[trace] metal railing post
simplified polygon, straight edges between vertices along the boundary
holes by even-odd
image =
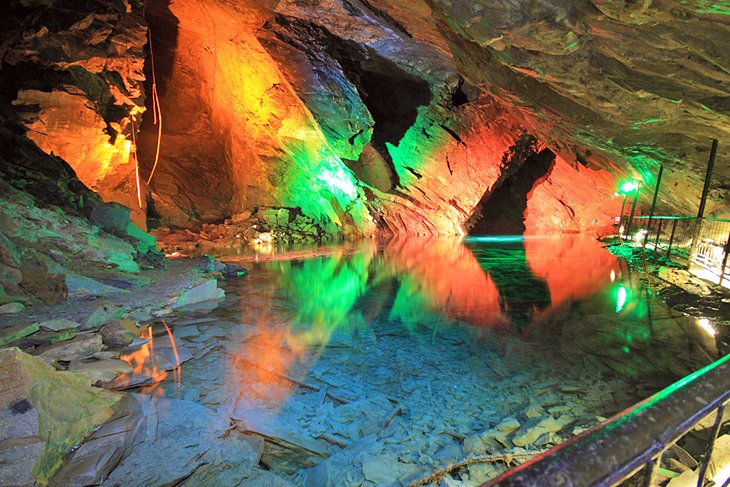
[[[697,487],[704,487],[705,483],[705,476],[711,457],[714,448],[714,444],[723,422],[724,410],[724,405],[720,405],[716,412],[717,416],[713,426],[705,453],[700,465],[698,476]]]
[[[675,219],[672,226],[672,229],[670,238],[667,251],[667,256],[671,261],[671,250],[675,235],[676,231],[676,228],[679,220]]]
[[[689,268],[694,258],[699,240],[703,222],[706,203],[710,188],[711,181],[714,168],[715,159],[718,147],[718,139],[712,139],[712,144],[702,193],[693,235],[692,244],[688,257],[687,267]]]
[[[627,235],[630,235],[631,231],[631,226],[634,216],[638,198],[639,189],[639,185],[637,182],[636,186],[636,190],[635,188],[634,195],[630,215],[627,224]]]
[[[722,263],[720,271],[720,277],[718,285],[721,286],[723,282],[726,268],[727,268],[728,257],[730,253],[730,231],[724,248],[724,254]]]
[[[627,228],[623,227],[623,231],[621,231],[621,227],[623,226],[624,216],[625,205],[627,197],[627,194],[624,194],[620,214],[619,225],[619,229],[620,237],[623,238],[626,234],[626,229]]]
[[[649,231],[651,227],[652,221],[654,214],[661,183],[662,178],[663,174],[663,165],[661,165],[657,176],[657,182],[655,188],[649,215],[649,219],[647,225],[647,233],[644,240],[644,247],[648,239]],[[658,243],[659,233],[657,233],[657,239],[655,242],[655,251]],[[661,230],[661,219],[659,225],[659,230]]]
[[[698,215],[698,219],[703,218],[707,199],[709,193],[716,155],[718,147],[718,139],[712,139],[712,144],[703,188]]]

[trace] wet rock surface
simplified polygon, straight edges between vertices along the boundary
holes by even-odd
[[[608,247],[612,253],[626,259],[628,263],[640,271],[639,276],[643,281],[650,282],[653,290],[660,299],[674,310],[684,315],[696,318],[705,318],[711,321],[716,328],[717,337],[721,347],[726,353],[730,348],[730,291],[711,282],[696,276],[689,272],[684,265],[670,260],[662,253],[649,249],[643,251],[640,247],[612,245]],[[646,271],[641,273],[646,266]]]

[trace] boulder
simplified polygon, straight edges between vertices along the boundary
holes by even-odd
[[[543,417],[545,414],[545,410],[538,404],[532,399],[530,399],[530,402],[523,412],[523,414],[526,418],[531,419]]]
[[[94,310],[83,322],[83,329],[86,330],[97,328],[112,320],[122,318],[124,314],[124,310],[122,306],[109,302],[100,302]]]
[[[0,475],[0,485],[19,485],[18,478],[26,480],[31,476],[35,482],[45,486],[59,467],[65,456],[99,425],[112,415],[112,404],[117,402],[120,396],[97,388],[88,387],[85,380],[69,372],[58,372],[42,361],[15,348],[0,350],[0,382],[3,386],[0,396],[0,411],[13,411],[17,413],[0,418],[3,443],[8,444],[15,440],[17,445],[24,445],[24,457],[16,454],[9,457],[15,463],[7,465],[8,456],[6,448],[0,448],[0,457],[4,460]],[[15,482],[8,482],[7,473],[16,477]]]
[[[55,319],[42,322],[39,324],[41,328],[51,331],[61,331],[65,330],[74,329],[80,327],[80,323],[73,321],[65,319]]]
[[[498,424],[495,428],[496,430],[505,435],[509,435],[521,427],[519,421],[514,418],[509,417],[511,418],[507,418]]]
[[[75,329],[69,329],[56,332],[54,331],[40,331],[33,334],[18,341],[17,346],[24,348],[28,346],[34,346],[34,347],[53,344],[73,339],[77,335]]]
[[[28,336],[38,331],[40,327],[38,323],[34,323],[30,324],[22,324],[11,327],[0,329],[0,347],[2,347]]]
[[[376,485],[391,485],[394,479],[411,476],[419,472],[419,468],[414,464],[400,462],[395,454],[384,454],[379,456],[367,457],[365,458],[362,465],[362,471],[365,479],[372,482]]]
[[[99,382],[111,382],[119,376],[123,374],[132,372],[132,367],[127,362],[116,359],[98,360],[87,362],[74,362],[69,366],[68,370],[77,374],[84,376],[88,381],[88,385],[95,385]]]
[[[213,279],[209,279],[204,282],[184,291],[173,306],[173,308],[179,308],[190,305],[210,301],[217,301],[223,298],[225,294],[223,290],[217,287],[217,280]]]
[[[474,434],[466,437],[463,443],[464,454],[468,456],[469,455],[475,455],[484,454],[486,451],[486,446],[483,442],[481,436],[478,434]]]
[[[121,288],[105,284],[94,279],[81,275],[73,274],[65,276],[65,281],[70,294],[74,295],[91,296],[108,296],[120,293],[128,293],[129,291]]]
[[[20,287],[25,293],[36,297],[45,303],[50,305],[59,304],[65,302],[68,294],[68,289],[65,282],[65,277],[60,274],[49,273],[45,265],[38,261],[24,263],[20,269],[22,277]]]
[[[25,310],[25,306],[21,303],[17,302],[13,302],[1,305],[0,306],[0,314],[14,314],[19,313]]]
[[[100,331],[104,345],[113,348],[121,348],[130,345],[139,335],[139,331],[137,325],[132,321],[128,319],[120,319],[118,320],[113,320],[104,325]]]
[[[128,226],[130,222],[130,209],[118,203],[100,203],[95,204],[92,208],[91,213],[89,218],[91,222],[110,233],[120,236],[126,236]]]
[[[55,365],[59,362],[71,362],[91,358],[97,353],[103,351],[103,345],[101,335],[94,333],[79,336],[72,340],[67,342],[63,342],[46,348],[40,353],[39,358],[49,364]]]
[[[563,424],[562,424],[552,417],[549,416],[541,419],[536,419],[529,421],[519,429],[511,440],[516,446],[523,447],[535,444],[540,437],[547,434],[559,432],[563,427]]]

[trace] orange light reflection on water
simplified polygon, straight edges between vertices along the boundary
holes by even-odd
[[[146,377],[150,379],[146,381],[149,385],[142,387],[140,391],[144,393],[148,393],[153,392],[158,384],[167,378],[168,372],[164,368],[160,368],[155,355],[154,337],[152,331],[152,326],[148,326],[141,331],[140,338],[148,341],[140,346],[140,348],[127,354],[121,354],[119,358],[127,363],[134,368],[131,373],[127,374],[128,378],[141,377]],[[174,338],[172,332],[167,324],[163,320],[163,324],[168,334],[175,359],[174,378],[176,385],[180,384],[182,370],[178,353]],[[157,395],[161,395],[162,391],[155,391]]]

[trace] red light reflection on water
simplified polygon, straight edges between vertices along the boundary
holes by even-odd
[[[473,253],[458,240],[438,239],[423,240],[417,239],[406,239],[391,242],[385,246],[384,258],[392,263],[400,274],[406,275],[417,282],[419,290],[433,308],[440,311],[446,318],[464,321],[477,326],[508,326],[508,322],[500,308],[498,291],[490,276],[483,270]]]
[[[557,237],[555,238],[525,238],[524,243],[527,262],[529,267],[535,275],[546,282],[550,291],[551,305],[544,313],[567,302],[600,293],[611,281],[612,271],[614,276],[621,272],[617,258],[602,246],[596,239],[576,237],[572,238]]]

